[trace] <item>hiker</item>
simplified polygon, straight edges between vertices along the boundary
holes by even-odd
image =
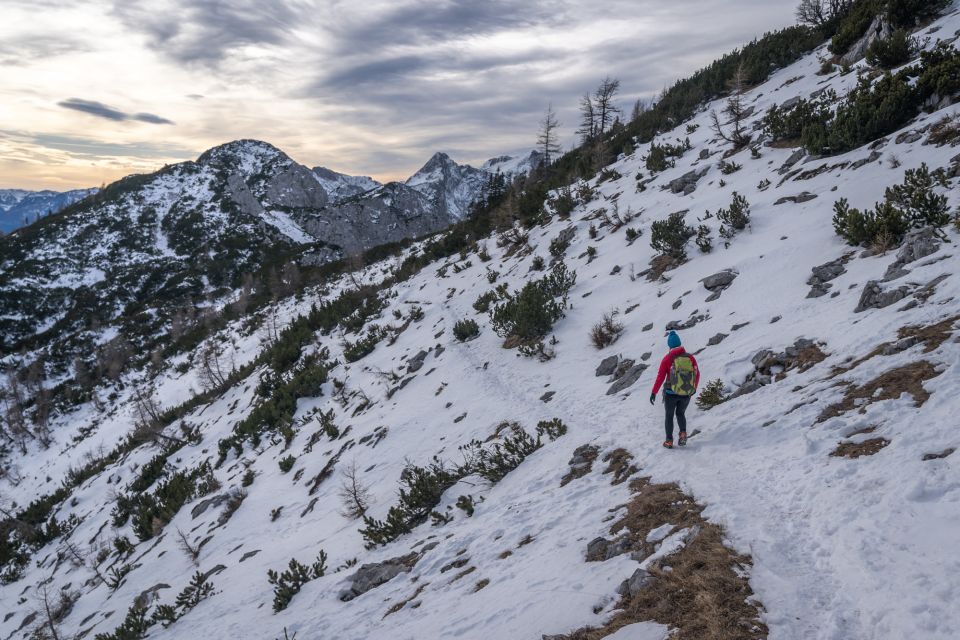
[[[699,384],[700,373],[694,356],[686,352],[677,333],[671,330],[668,336],[667,343],[670,350],[662,360],[650,397],[650,404],[655,404],[657,394],[661,386],[664,386],[665,425],[666,437],[663,447],[673,449],[674,414],[680,427],[678,446],[685,446],[687,438],[685,412]]]

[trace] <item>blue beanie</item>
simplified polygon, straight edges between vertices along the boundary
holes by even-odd
[[[681,346],[681,339],[675,331],[670,331],[667,341],[669,348],[673,349]]]

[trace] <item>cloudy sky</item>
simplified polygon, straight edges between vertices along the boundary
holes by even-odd
[[[559,113],[567,146],[574,142],[577,99],[607,74],[620,79],[625,110],[639,97],[647,98],[722,53],[767,31],[793,23],[793,0],[303,0],[0,0],[0,187],[63,188],[98,185],[130,173],[153,170],[166,163],[192,159],[211,146],[239,138],[258,138],[275,144],[301,163],[388,179],[409,176],[437,149],[462,162],[480,162],[496,154],[521,152],[534,144],[538,121],[549,102]]]

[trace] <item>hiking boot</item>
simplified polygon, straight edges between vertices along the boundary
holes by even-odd
[[[682,447],[686,445],[687,443],[687,435],[685,431],[681,431],[679,434],[679,438],[678,445]]]
[[[665,440],[663,444],[664,447],[668,449],[672,449],[673,447],[673,441],[671,440]]]

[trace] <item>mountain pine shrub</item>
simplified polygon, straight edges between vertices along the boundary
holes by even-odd
[[[567,433],[568,429],[566,425],[558,418],[554,418],[548,421],[547,420],[539,421],[536,428],[537,433],[540,438],[546,436],[552,441],[556,440]]]
[[[455,337],[458,341],[463,342],[480,334],[480,331],[478,323],[471,319],[463,319],[454,324],[453,332]]]
[[[934,191],[936,180],[924,163],[920,168],[907,171],[903,183],[886,189],[884,202],[876,203],[873,210],[861,210],[850,207],[846,198],[835,202],[833,222],[835,232],[853,246],[878,244],[892,246],[899,244],[908,230],[929,226],[939,229],[950,222],[950,211],[947,197]]]
[[[148,608],[135,603],[129,609],[122,623],[111,633],[100,633],[95,636],[95,640],[141,640],[147,637],[147,634],[150,628],[154,623],[147,615]]]
[[[516,292],[491,310],[491,320],[493,328],[502,338],[514,338],[519,345],[536,343],[546,336],[555,324],[565,314],[568,293],[576,281],[576,273],[568,270],[564,263],[561,262],[554,266],[550,273],[537,281],[528,281],[521,290]]]
[[[479,313],[487,313],[490,308],[490,304],[498,299],[497,293],[493,289],[480,295],[473,304],[473,308]]]
[[[710,227],[702,224],[698,226],[695,242],[702,253],[710,253],[713,248],[711,233]]]
[[[744,230],[750,223],[750,206],[745,197],[734,191],[732,203],[728,209],[722,208],[718,210],[716,215],[718,220],[722,223],[719,232],[721,236],[728,239],[733,237],[740,231]]]
[[[897,29],[888,38],[875,40],[868,49],[866,56],[868,63],[874,66],[889,70],[907,63],[913,55],[917,45],[904,29]]]
[[[278,464],[281,472],[286,473],[290,471],[296,462],[296,458],[292,455],[288,455],[280,459]]]
[[[698,408],[705,411],[710,409],[724,402],[727,398],[724,391],[724,385],[721,379],[716,379],[707,383],[696,398],[696,403]]]
[[[683,212],[676,212],[671,214],[664,220],[654,221],[651,225],[651,247],[663,255],[681,261],[686,260],[686,244],[696,233],[692,227],[686,225]]]
[[[325,576],[327,556],[325,551],[321,550],[316,560],[309,567],[300,563],[295,559],[291,559],[287,569],[280,573],[274,570],[268,570],[268,582],[274,586],[274,594],[273,607],[274,613],[286,609],[293,597],[302,589],[303,585],[310,581]]]
[[[344,341],[343,346],[344,359],[348,362],[356,362],[372,352],[380,341],[387,335],[387,330],[377,325],[372,325],[368,330],[366,336],[359,339],[354,342]]]

